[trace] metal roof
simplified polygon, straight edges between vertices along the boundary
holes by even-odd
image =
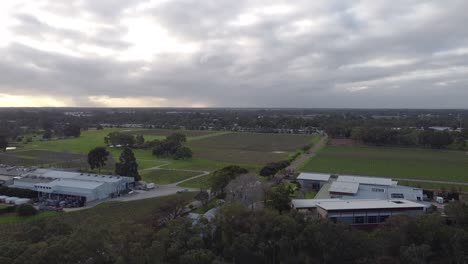
[[[303,172],[302,174],[301,172],[297,178],[299,180],[310,180],[321,181],[325,181],[325,182],[329,180],[330,176],[329,174],[317,173],[305,173]]]
[[[356,182],[344,182],[336,181],[332,183],[330,189],[329,187],[329,192],[342,193],[352,194],[356,194],[358,192],[359,186],[360,184]]]
[[[104,184],[104,183],[100,182],[82,181],[78,180],[66,179],[59,179],[48,183],[36,184],[39,186],[43,186],[55,188],[53,187],[65,187],[81,189],[87,189],[92,190]]]
[[[354,176],[342,175],[344,176],[339,176],[337,179],[338,182],[353,182],[363,184],[377,185],[381,185],[388,186],[397,185],[398,182],[388,178],[367,177],[359,176]]]
[[[316,203],[316,206],[324,209],[328,211],[333,210],[354,210],[377,209],[399,209],[412,208],[416,209],[425,207],[424,205],[414,202],[406,200],[363,200],[357,199],[343,200],[339,199],[334,201],[325,201]]]
[[[43,169],[39,169],[29,174],[32,175],[38,175],[38,176],[54,178],[59,179],[69,179],[82,180],[98,182],[118,182],[123,179],[126,181],[133,181],[133,178],[129,177],[118,176],[87,173],[74,172],[66,171],[53,170]]]
[[[291,202],[294,208],[298,209],[305,208],[312,208],[316,207],[317,203],[321,202],[330,201],[334,201],[339,199],[293,199]]]

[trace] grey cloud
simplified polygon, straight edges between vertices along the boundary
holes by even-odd
[[[178,102],[206,102],[213,106],[334,107],[466,107],[468,81],[464,76],[464,71],[457,72],[450,69],[468,67],[468,53],[442,53],[449,50],[468,48],[468,32],[465,13],[468,3],[460,0],[444,2],[410,1],[277,1],[273,3],[288,4],[296,6],[292,12],[278,15],[261,14],[260,7],[272,5],[271,1],[174,0],[165,2],[136,15],[146,16],[161,25],[180,42],[197,42],[200,49],[192,54],[158,53],[151,62],[139,61],[123,61],[113,57],[72,57],[62,54],[42,51],[13,42],[0,50],[0,93],[26,94],[76,97],[75,103],[82,105],[93,104],[85,98],[91,96],[128,97],[159,97]],[[38,39],[45,35],[71,39],[76,43],[84,43],[122,52],[131,46],[122,39],[127,29],[120,22],[127,14],[123,11],[136,6],[143,1],[87,1],[79,6],[83,12],[94,14],[97,22],[108,25],[92,37],[77,31],[60,29],[46,25],[33,14],[17,14],[19,24],[13,29],[15,34]],[[244,13],[255,13],[260,21],[242,27],[229,24]],[[309,31],[294,34],[294,22],[311,19]],[[407,62],[390,64],[398,60]],[[56,11],[64,6],[55,6]],[[432,76],[424,76],[425,71]],[[239,41],[248,43],[241,45]]]

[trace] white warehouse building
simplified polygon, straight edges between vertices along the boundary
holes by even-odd
[[[14,177],[13,184],[11,187],[29,189],[39,192],[39,197],[56,200],[61,200],[65,198],[74,198],[79,200],[83,203],[117,196],[128,191],[130,186],[134,183],[134,179],[130,177],[91,174],[75,172],[63,171],[44,169],[38,169],[21,176]]]

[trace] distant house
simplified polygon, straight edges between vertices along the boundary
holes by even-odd
[[[445,132],[450,132],[454,131],[454,129],[450,127],[438,126],[431,126],[433,127],[428,127],[429,130],[432,130],[438,132],[442,132],[447,131]]]

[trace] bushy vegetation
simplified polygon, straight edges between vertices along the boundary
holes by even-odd
[[[158,140],[154,141],[153,145],[154,144],[152,152],[154,156],[161,157],[167,157],[175,159],[188,159],[192,158],[193,153],[192,153],[191,149],[183,145],[187,140],[185,135],[180,133],[174,133],[166,137],[166,139],[160,141]]]
[[[117,145],[124,146],[132,146],[136,143],[136,139],[135,136],[115,131],[108,134],[104,139],[105,144],[109,146],[119,146]]]
[[[403,216],[391,217],[381,228],[374,231],[359,231],[348,226],[323,220],[305,218],[302,214],[293,211],[280,214],[274,210],[252,210],[237,204],[227,205],[218,211],[217,216],[210,222],[203,220],[194,225],[190,219],[180,217],[182,205],[187,202],[187,197],[183,196],[176,199],[170,197],[120,204],[111,204],[90,210],[63,215],[18,225],[0,225],[0,262],[14,264],[33,263],[215,263],[382,263],[465,263],[468,259],[467,245],[468,241],[468,207],[456,204],[448,207],[447,213],[451,222],[447,224],[446,219],[434,214],[424,216],[414,219]]]
[[[211,192],[215,194],[224,194],[224,189],[229,183],[231,181],[240,175],[248,173],[248,170],[239,166],[235,165],[231,165],[223,168],[214,172],[210,179],[210,184]]]
[[[287,161],[282,161],[269,163],[264,167],[260,170],[260,176],[264,176],[269,177],[273,176],[281,170],[284,169],[290,165],[290,162],[286,160]]]
[[[39,194],[35,191],[27,189],[15,188],[8,187],[4,186],[0,186],[0,195],[3,195],[11,197],[28,198],[36,198],[38,195]]]
[[[35,208],[30,204],[25,203],[27,204],[22,204],[17,206],[16,209],[16,214],[19,216],[31,216],[36,214],[37,213],[37,209]]]

